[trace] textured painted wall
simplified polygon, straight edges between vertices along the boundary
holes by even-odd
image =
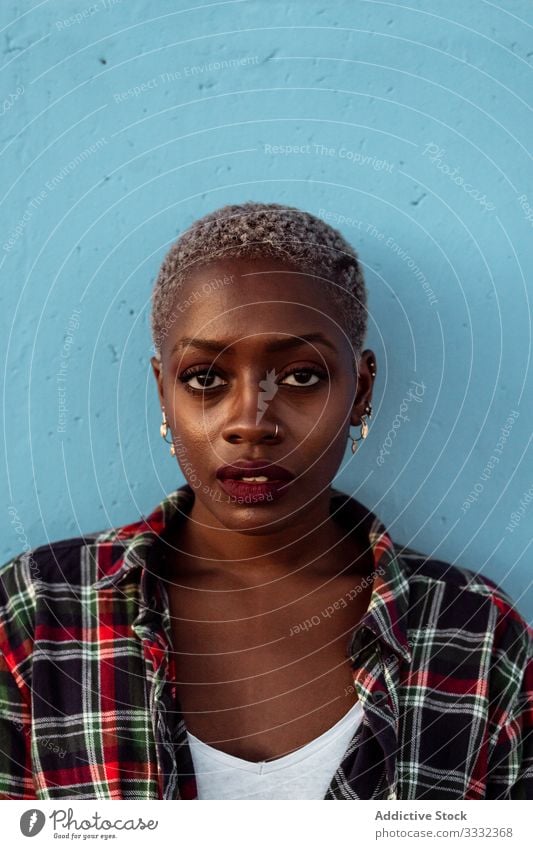
[[[224,203],[254,199],[294,204],[329,219],[360,250],[370,292],[371,324],[367,345],[376,351],[379,368],[370,435],[354,459],[349,451],[336,483],[376,511],[397,540],[490,575],[512,594],[526,615],[533,617],[531,528],[533,524],[531,313],[533,187],[531,178],[532,4],[527,0],[509,0],[504,4],[434,0],[399,2],[196,2],[119,0],[24,2],[1,3],[0,209],[1,343],[4,368],[1,562],[26,547],[135,520],[184,480],[159,436],[159,408],[150,364],[149,299],[158,266],[170,242],[197,217]]]

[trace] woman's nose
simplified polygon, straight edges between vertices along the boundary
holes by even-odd
[[[223,438],[230,442],[256,442],[277,438],[279,434],[279,422],[277,429],[273,406],[273,402],[278,389],[275,379],[275,370],[273,369],[262,376],[257,375],[241,379],[234,390],[234,397],[230,399],[227,418],[222,431]]]

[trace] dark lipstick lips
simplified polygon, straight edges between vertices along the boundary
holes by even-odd
[[[290,472],[282,467],[264,460],[239,460],[234,463],[220,467],[216,473],[222,489],[236,502],[242,504],[252,504],[256,506],[274,501],[283,496],[286,492],[295,476]],[[243,481],[241,476],[250,477],[263,476],[269,479],[265,481]]]
[[[271,481],[275,480],[280,481],[288,481],[293,479],[294,475],[286,469],[278,465],[269,462],[265,460],[242,460],[219,468],[216,473],[216,477],[221,480],[225,480],[230,479],[237,480],[242,477],[265,476]]]

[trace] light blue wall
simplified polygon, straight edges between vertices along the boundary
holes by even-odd
[[[224,203],[254,199],[298,205],[316,214],[346,217],[340,228],[359,250],[366,272],[372,317],[368,345],[376,351],[379,366],[370,436],[353,459],[349,451],[336,483],[378,513],[398,541],[482,572],[500,582],[528,617],[533,617],[531,528],[533,524],[531,313],[533,186],[531,179],[532,4],[527,0],[507,0],[504,10],[480,0],[409,0],[409,4],[390,2],[199,2],[192,0],[3,2],[1,6],[1,106],[0,337],[4,367],[1,560],[41,543],[136,520],[184,480],[158,435],[159,408],[150,366],[149,297],[158,266],[170,242],[197,217]],[[60,388],[67,408],[63,433],[58,432]],[[274,146],[304,146],[300,152],[273,153]],[[417,399],[412,380],[424,384]]]

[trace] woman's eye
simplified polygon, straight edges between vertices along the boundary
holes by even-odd
[[[308,387],[316,384],[323,376],[313,369],[305,369],[301,368],[293,371],[286,375],[286,376],[281,383],[284,384],[290,379],[294,379],[296,382],[290,382],[286,385]],[[312,378],[312,382],[309,382],[309,378]]]
[[[208,369],[192,374],[183,374],[180,379],[184,384],[186,389],[200,392],[211,389],[224,385],[224,380],[220,383],[215,383],[216,380],[222,381],[219,375],[213,372],[208,372]],[[198,385],[194,385],[192,381],[196,381]]]

